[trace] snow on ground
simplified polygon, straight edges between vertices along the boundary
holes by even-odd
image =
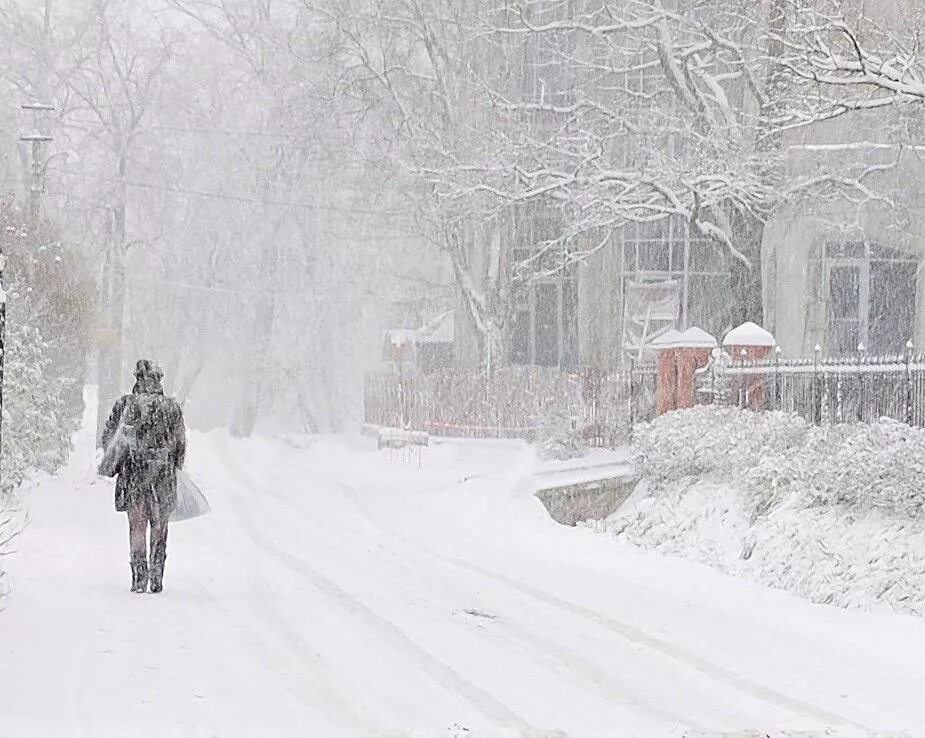
[[[758,414],[732,409],[700,408],[663,417],[636,433],[642,481],[632,496],[609,519],[587,525],[646,549],[692,559],[758,583],[784,589],[817,603],[925,614],[925,535],[921,523],[925,492],[925,431],[890,421],[873,424],[814,427],[797,418],[769,413]]]
[[[645,552],[587,531],[555,525],[525,483],[536,466],[533,453],[516,442],[443,442],[426,449],[376,452],[374,439],[238,439],[216,432],[192,437],[188,464],[211,498],[212,514],[171,527],[165,593],[130,595],[125,520],[112,511],[111,483],[94,478],[86,436],[66,473],[31,485],[31,526],[9,564],[15,591],[0,619],[0,735],[22,737],[350,736],[523,738],[645,736],[857,736],[890,730],[924,735],[925,620],[816,606],[787,594],[728,577],[705,566]]]

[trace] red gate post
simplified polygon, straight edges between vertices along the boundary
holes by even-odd
[[[751,321],[742,324],[728,332],[723,340],[723,348],[736,360],[743,359],[747,361],[761,361],[767,359],[776,345],[776,340],[771,333]],[[765,405],[764,376],[759,373],[750,377],[741,377],[740,382],[740,388],[744,385],[746,400],[745,406],[754,411],[763,410]]]
[[[712,350],[717,347],[716,339],[704,330],[692,326],[675,339],[676,361],[676,387],[675,391],[676,409],[683,409],[692,408],[695,404],[695,374],[697,370],[707,366],[711,358]]]
[[[671,329],[651,343],[657,354],[657,415],[662,415],[677,408],[676,391],[676,373],[677,349],[675,343],[681,334],[678,330]]]

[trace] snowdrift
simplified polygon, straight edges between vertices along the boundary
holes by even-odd
[[[925,431],[889,420],[868,424],[816,427],[795,416],[716,407],[701,407],[669,414],[638,428],[634,439],[643,482],[617,514],[589,525],[645,548],[698,560],[735,575],[793,592],[816,602],[868,609],[884,606],[893,610],[922,615],[925,611],[925,536],[922,532],[922,514],[925,501]]]

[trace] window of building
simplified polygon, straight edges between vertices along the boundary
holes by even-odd
[[[822,295],[825,300],[827,321],[825,347],[831,356],[849,356],[856,353],[862,343],[871,355],[900,354],[913,332],[919,259],[915,255],[861,241],[843,241],[826,244],[822,251]]]
[[[515,212],[513,263],[515,294],[514,323],[511,338],[511,360],[515,364],[568,367],[577,362],[577,282],[574,268],[562,266],[569,245],[560,240],[561,223],[556,210],[544,203],[538,202],[519,207]]]
[[[667,218],[656,222],[627,224],[622,231],[623,249],[622,275],[624,295],[630,283],[661,283],[676,282],[680,291],[675,328],[682,330],[695,325],[716,336],[722,336],[730,326],[732,300],[729,255],[727,251],[710,239],[691,233],[689,225],[681,219]],[[637,324],[645,320],[645,315],[624,315],[624,325]],[[638,353],[639,347],[627,345],[627,349]],[[625,306],[633,302],[624,300]]]

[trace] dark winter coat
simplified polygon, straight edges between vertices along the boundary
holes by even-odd
[[[177,492],[176,472],[184,463],[186,444],[185,428],[182,411],[178,403],[165,395],[157,378],[139,378],[131,394],[123,396],[114,404],[102,436],[102,445],[106,448],[122,421],[134,427],[135,442],[119,470],[117,481],[117,492],[124,491],[129,508],[138,504],[150,495],[150,502],[156,502],[163,513],[169,514],[176,506]]]

